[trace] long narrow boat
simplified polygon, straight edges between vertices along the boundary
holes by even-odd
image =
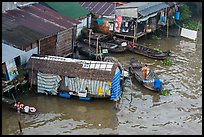
[[[140,62],[134,58],[131,58],[130,60],[129,67],[129,71],[138,82],[148,89],[154,91],[160,91],[162,88],[161,84],[157,74],[156,73],[155,74],[153,70],[149,68],[149,71],[147,75],[147,79],[145,81],[143,78],[142,68],[144,64],[141,62]],[[156,82],[158,82],[159,80],[159,83]]]
[[[162,52],[162,51],[155,50],[148,47],[139,45],[135,43],[134,45],[132,42],[129,42],[128,47],[127,47],[129,51],[133,52],[134,53],[142,55],[148,57],[156,59],[160,59],[162,60],[167,58],[170,57],[170,52],[171,54],[170,50]]]
[[[78,42],[77,45],[78,43],[78,48],[79,54],[81,54],[87,57],[92,60],[96,60],[96,56],[98,61],[99,59],[100,61],[100,53],[98,54],[96,54],[96,49],[84,43]],[[103,59],[105,55],[102,53],[101,52],[102,59]]]
[[[124,46],[113,43],[101,42],[99,40],[98,45],[99,46],[103,49],[108,49],[108,52],[117,53],[121,53],[126,51],[127,47],[126,45]],[[91,40],[90,42],[90,46],[94,47],[95,49],[97,45],[97,40]],[[80,41],[84,43],[89,44],[89,39],[80,39]]]

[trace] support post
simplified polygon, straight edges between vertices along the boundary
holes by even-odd
[[[169,20],[167,18],[167,37],[168,39],[169,31]]]
[[[98,57],[97,53],[98,55],[98,37],[97,37],[96,50],[96,61]]]
[[[133,38],[134,36],[133,41],[133,45],[136,41],[137,43],[137,26],[138,18],[136,18],[136,21],[134,27],[134,34]]]
[[[20,121],[18,121],[19,129],[20,129],[20,133],[22,133],[22,129]]]
[[[90,55],[90,39],[91,31],[93,30],[89,29],[89,57]]]
[[[102,62],[102,54],[101,49],[102,51],[101,46],[99,46],[100,55],[100,59]]]

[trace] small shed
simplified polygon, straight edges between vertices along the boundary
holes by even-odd
[[[89,11],[81,6],[80,5],[78,2],[41,2],[41,4],[49,7],[61,14],[65,16],[67,16],[75,20],[77,20],[81,23],[77,25],[77,32],[76,36],[78,37],[80,35],[81,31],[84,28],[82,27],[90,28],[91,20],[91,15]]]
[[[66,58],[54,56],[34,56],[30,58],[30,59],[27,65],[27,69],[29,70],[29,82],[32,84],[37,85],[38,92],[42,93],[47,92],[53,92],[53,94],[57,94],[57,92],[62,91],[66,91],[74,95],[79,96],[84,95],[88,97],[101,97],[103,98],[110,97],[111,100],[115,100],[119,99],[121,92],[120,81],[120,77],[122,73],[118,67],[117,63],[97,61],[81,60],[74,59],[70,58]],[[55,79],[55,82],[58,81],[58,83],[50,84],[48,82],[48,86],[42,85],[49,88],[41,88],[42,84],[46,84],[45,82]],[[57,87],[52,85],[58,85],[59,89],[56,91]],[[86,90],[88,87],[88,91]]]
[[[23,51],[8,45],[4,43],[2,43],[2,79],[6,81],[12,81],[18,74],[18,72],[17,67],[21,65],[21,58],[26,52]]]
[[[167,8],[170,8],[170,5],[164,2],[132,2],[116,7],[116,16],[118,16],[122,19],[118,21],[117,22],[117,17],[116,19],[117,27],[118,25],[121,26],[117,28],[116,27],[115,32],[119,34],[116,35],[128,37],[136,39],[146,34],[147,33],[154,31],[157,29],[157,25],[162,23],[160,22],[163,22],[165,26],[166,25],[167,15]],[[164,17],[164,20],[160,20],[163,19]],[[130,19],[133,18],[132,20]]]
[[[2,12],[2,16],[13,22],[17,23],[33,31],[40,33],[41,37],[42,35],[44,36],[37,41],[38,53],[44,55],[49,55],[66,56],[70,54],[72,54],[73,46],[75,43],[76,31],[76,27],[79,22],[68,17],[62,15],[51,9],[40,4],[35,4],[23,7],[19,9],[13,10],[9,10],[3,13]]]

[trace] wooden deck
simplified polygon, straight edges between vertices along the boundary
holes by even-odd
[[[14,85],[12,83],[11,85],[6,82],[3,82],[1,83],[6,85],[3,89],[2,87],[2,94],[6,92],[8,92],[14,88],[15,88],[19,85],[22,84],[22,85],[28,82],[26,81],[28,80],[25,80],[21,83],[19,82]],[[3,87],[3,85],[1,86]]]

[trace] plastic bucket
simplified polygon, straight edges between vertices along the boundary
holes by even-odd
[[[180,12],[176,11],[178,12],[175,12],[175,20],[179,20],[180,18]]]

